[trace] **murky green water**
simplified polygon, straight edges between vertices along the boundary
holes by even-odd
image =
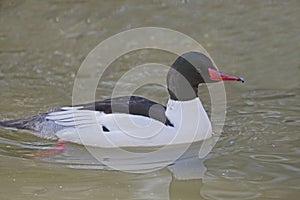
[[[64,1],[40,1],[34,0],[18,1],[0,0],[0,119],[10,119],[23,117],[47,110],[56,106],[71,104],[73,82],[80,64],[88,53],[100,42],[112,35],[133,28],[147,26],[155,26],[169,28],[185,33],[200,42],[210,53],[219,67],[224,71],[242,76],[246,79],[246,84],[226,83],[227,101],[227,116],[223,135],[204,161],[206,169],[201,179],[197,170],[198,163],[187,162],[182,176],[189,180],[180,180],[166,168],[151,173],[137,174],[106,170],[91,158],[82,146],[69,144],[63,153],[35,159],[28,158],[24,155],[54,145],[55,141],[43,140],[22,132],[0,128],[0,199],[142,199],[298,199],[300,194],[300,150],[299,146],[300,76],[300,1],[178,1],[133,1],[88,1],[84,0]],[[97,92],[97,99],[102,99],[108,96],[119,73],[123,73],[129,66],[149,61],[153,57],[158,61],[168,64],[170,60],[168,55],[158,53],[151,55],[151,51],[114,63],[112,72],[106,76]],[[167,95],[163,88],[153,86],[136,92],[161,102],[166,101]],[[204,93],[203,101],[210,100]]]

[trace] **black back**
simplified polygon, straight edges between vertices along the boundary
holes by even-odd
[[[84,107],[80,109],[82,110],[90,110],[101,111],[107,114],[116,113],[124,113],[149,117],[157,120],[160,121],[166,125],[170,126],[174,126],[173,125],[168,119],[165,114],[166,108],[166,107],[160,104],[144,98],[143,97],[135,96],[121,96],[123,97],[118,97],[101,101],[97,101],[93,103],[83,104],[77,106],[82,106]]]

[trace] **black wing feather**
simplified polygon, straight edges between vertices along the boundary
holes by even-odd
[[[160,121],[166,125],[170,126],[174,126],[173,125],[168,119],[165,114],[166,108],[166,107],[160,104],[142,97],[136,96],[125,96],[121,97],[117,97],[101,101],[97,101],[93,103],[83,104],[77,106],[82,106],[81,110],[92,110],[101,111],[107,114],[116,113],[126,113],[135,115],[139,115],[149,117],[157,120]]]

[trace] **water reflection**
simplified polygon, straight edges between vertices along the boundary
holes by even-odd
[[[166,148],[162,151],[158,148],[141,148],[127,149],[123,153],[118,149],[110,148],[88,147],[88,149],[79,145],[69,144],[63,153],[49,157],[36,158],[43,161],[63,164],[74,169],[99,169],[123,171],[131,173],[145,173],[155,171],[167,167],[172,173],[174,177],[179,180],[186,180],[199,179],[203,178],[206,169],[203,163],[208,157],[207,155],[215,143],[216,138],[212,138],[205,141],[207,149],[201,151],[202,142],[193,143],[184,153],[183,148],[186,148],[186,145],[172,145]],[[155,152],[160,150],[159,154],[154,154],[157,156],[149,156],[151,152]],[[181,155],[174,163],[173,158],[178,155]]]
[[[63,173],[67,176],[79,173],[81,177],[87,174],[95,174],[94,178],[82,179],[84,186],[86,181],[90,184],[96,184],[92,181],[104,179],[107,184],[111,184],[110,189],[106,191],[101,191],[106,195],[109,193],[115,194],[110,198],[105,199],[116,199],[120,194],[116,192],[116,188],[125,186],[132,196],[128,196],[128,198],[135,199],[171,199],[170,195],[171,191],[177,190],[182,180],[198,180],[202,179],[206,171],[204,164],[205,160],[209,158],[208,154],[215,143],[214,139],[210,139],[205,142],[206,147],[203,147],[203,142],[194,143],[174,162],[170,164],[170,158],[179,153],[175,151],[181,151],[184,145],[173,145],[157,157],[145,157],[145,152],[157,151],[159,148],[142,148],[128,149],[126,150],[137,154],[128,154],[120,155],[120,150],[92,147],[93,156],[84,146],[72,144],[68,144],[65,150],[61,153],[43,157],[27,158],[27,154],[46,149],[55,144],[48,141],[33,141],[37,138],[28,134],[27,141],[19,141],[18,134],[27,134],[23,132],[11,130],[6,130],[11,136],[15,134],[15,138],[0,138],[1,148],[1,157],[6,156],[12,157],[14,162],[22,162],[23,171],[30,171],[29,174],[35,171],[43,176],[47,176],[48,169]],[[21,184],[15,184],[14,187],[25,195],[33,195],[38,196],[50,193],[48,186],[38,186],[34,184],[25,185]],[[58,195],[65,190],[70,191],[83,191],[81,195],[92,188],[78,185],[76,190],[70,188],[69,184],[71,179],[68,181],[60,179],[58,181],[60,192],[53,189]],[[8,178],[14,183],[20,178],[18,174],[13,173]],[[101,155],[106,154],[110,156],[100,158],[96,156],[97,152]],[[0,167],[4,168],[11,164],[8,162]],[[194,193],[199,195],[200,186]],[[90,187],[100,186],[99,183]],[[66,168],[77,171],[67,171]],[[122,169],[123,171],[115,170],[114,168]],[[18,159],[23,156],[25,159]],[[109,179],[105,178],[110,175]],[[109,183],[112,181],[116,183]]]

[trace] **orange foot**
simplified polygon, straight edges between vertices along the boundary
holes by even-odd
[[[48,155],[62,152],[64,150],[67,143],[66,141],[59,141],[56,146],[46,150],[35,153],[29,154],[26,155],[29,157],[39,157],[46,156]]]

